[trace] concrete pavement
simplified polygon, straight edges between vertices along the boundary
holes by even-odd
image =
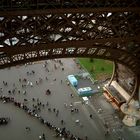
[[[36,64],[24,66],[13,67],[10,69],[0,70],[0,86],[3,90],[0,94],[8,96],[13,97],[20,102],[24,102],[24,98],[28,100],[26,104],[29,108],[33,108],[33,105],[36,105],[38,99],[46,107],[40,107],[40,111],[39,113],[43,118],[48,120],[52,124],[60,128],[65,127],[73,134],[81,138],[85,139],[85,136],[88,136],[88,140],[111,140],[113,137],[105,137],[104,132],[104,128],[103,123],[99,117],[97,108],[98,106],[97,102],[90,100],[91,102],[90,106],[84,105],[80,102],[83,100],[73,93],[73,91],[65,82],[67,75],[71,74],[75,74],[81,72],[77,67],[75,63],[72,59],[62,59],[63,65],[56,61],[52,60],[48,60],[46,65],[44,61]],[[0,127],[0,137],[4,140],[11,140],[11,136],[15,140],[19,140],[19,138],[22,140],[38,140],[40,134],[44,133],[49,140],[55,140],[54,133],[50,130],[45,128],[39,123],[34,119],[26,116],[26,114],[22,111],[9,104],[4,104],[0,101],[0,108],[1,116],[7,116],[11,118],[11,122],[5,127]],[[28,135],[25,131],[25,127],[29,125],[32,131]],[[71,113],[71,109],[70,105],[72,103],[74,108],[80,110],[77,112]],[[51,95],[46,95],[46,90],[51,89]],[[20,77],[23,80],[25,77],[27,80],[27,82],[19,82]],[[53,110],[54,108],[60,112],[57,118],[56,113]],[[3,81],[6,81],[8,84],[8,86],[3,86]],[[9,90],[13,91],[11,90],[15,89],[15,93],[9,94]],[[93,120],[88,116],[92,113],[93,115]],[[61,125],[61,120],[63,120],[65,124]],[[80,123],[75,123],[76,119],[80,121]],[[26,86],[22,88],[22,84],[26,84]],[[27,85],[28,82],[32,83],[32,87],[30,84]],[[71,93],[75,95],[72,99]],[[37,101],[33,102],[32,97]],[[118,139],[117,135],[113,140]],[[40,81],[40,77],[42,79],[40,83],[36,84]],[[49,105],[47,107],[46,105],[48,101]],[[35,71],[34,75],[31,71]],[[48,111],[49,107],[52,111]],[[63,104],[66,103],[67,107]],[[64,68],[64,70],[61,69]]]

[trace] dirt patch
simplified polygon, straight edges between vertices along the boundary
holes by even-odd
[[[111,75],[109,74],[101,73],[97,75],[96,74],[96,79],[99,80],[106,80],[106,79],[111,77]]]
[[[105,63],[108,64],[113,64],[113,62],[111,61],[105,60]]]

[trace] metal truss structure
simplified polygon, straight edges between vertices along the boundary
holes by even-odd
[[[37,61],[41,60],[57,58],[80,57],[92,57],[110,60],[124,65],[126,70],[128,67],[134,74],[136,78],[139,82],[140,77],[139,73],[140,69],[140,2],[139,0],[1,0],[0,3],[0,68],[4,68],[33,61]],[[116,71],[122,72],[117,66]],[[138,83],[137,88],[138,90],[139,85]]]

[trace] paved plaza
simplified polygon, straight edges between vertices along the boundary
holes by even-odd
[[[8,124],[4,126],[0,126],[0,140],[37,140],[41,139],[48,140],[59,140],[72,139],[79,140],[115,140],[119,139],[129,140],[133,140],[131,136],[129,137],[125,136],[125,133],[131,132],[133,137],[133,131],[129,130],[123,126],[121,122],[118,118],[113,109],[106,101],[103,96],[98,97],[98,95],[93,96],[89,100],[89,105],[83,104],[82,102],[82,98],[76,95],[76,94],[67,83],[66,80],[67,75],[81,73],[83,70],[79,69],[73,59],[61,59],[61,61],[57,60],[51,60],[43,61],[32,64],[21,66],[13,67],[9,69],[0,70],[0,93],[1,99],[0,104],[0,117],[9,117],[10,120]],[[14,101],[18,102],[30,109],[41,117],[33,117],[27,113],[20,107],[11,102],[5,102],[2,98],[4,96],[14,98]],[[70,137],[64,138],[63,132],[59,133],[56,129],[66,130]],[[51,127],[44,125],[45,120],[51,124]],[[140,135],[136,134],[134,140],[138,140]],[[109,123],[110,130],[104,124],[105,122]],[[43,119],[43,123],[40,123],[41,118]],[[108,131],[109,135],[105,135]],[[50,91],[48,95],[48,90]],[[59,135],[56,137],[57,133]],[[92,117],[89,116],[92,115]],[[125,130],[125,132],[122,131]]]

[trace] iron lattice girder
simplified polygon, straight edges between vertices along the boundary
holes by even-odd
[[[4,49],[8,49],[7,51],[7,55],[0,58],[0,68],[3,68],[8,66],[12,66],[17,64],[40,60],[57,58],[74,57],[94,57],[104,59],[112,60],[125,65],[130,68],[134,70],[132,71],[138,74],[139,70],[137,67],[138,63],[135,59],[134,57],[127,53],[123,50],[117,50],[113,48],[107,47],[102,46],[93,44],[93,42],[91,41],[67,41],[69,42],[59,43],[54,43],[46,45],[47,44],[43,44],[39,46],[34,46],[30,47],[28,46],[24,47],[20,47],[6,48]],[[20,52],[19,54],[19,50],[20,48]]]
[[[24,10],[47,9],[52,9],[73,8],[82,8],[82,7],[86,8],[90,8],[107,7],[133,7],[140,6],[140,4],[139,0],[1,0],[0,3],[0,10],[6,11],[17,10],[17,9]]]
[[[135,71],[139,72],[140,52],[139,46],[140,42],[139,37],[140,39],[140,9],[135,7],[126,7],[121,8],[117,7],[113,8],[111,7],[97,8],[79,8],[71,9],[67,8],[63,9],[33,10],[29,10],[11,11],[0,12],[0,52],[0,64],[1,68],[19,63],[36,60],[40,60],[48,58],[61,57],[75,57],[77,56],[105,58],[110,60],[114,60],[128,66]],[[86,52],[82,53],[77,53],[78,49],[79,49],[83,46],[83,42],[85,43],[87,48]],[[76,49],[73,54],[67,53],[67,49],[71,48],[70,44],[74,44],[71,46]],[[40,55],[41,51],[48,51],[49,48],[49,52],[46,57]],[[88,54],[88,49],[93,47],[95,53]],[[62,51],[61,55],[56,53],[54,55],[55,49],[62,48],[58,51]],[[31,57],[27,58],[28,51],[31,55]],[[22,56],[17,58],[18,54]],[[104,51],[104,53],[98,53]],[[97,50],[94,49],[98,48]]]
[[[91,8],[64,8],[60,9],[56,8],[52,9],[43,9],[37,10],[39,9],[33,10],[35,9],[30,10],[26,9],[26,10],[17,9],[13,10],[8,10],[4,11],[0,10],[0,15],[3,16],[26,16],[24,15],[33,16],[45,15],[50,14],[65,14],[63,13],[67,14],[72,13],[72,14],[81,13],[101,13],[106,12],[110,13],[115,12],[135,12],[139,13],[140,11],[140,9],[138,5],[135,7],[114,7],[116,8],[111,7],[107,7]]]
[[[129,12],[119,13],[116,12],[112,13],[103,13],[91,13],[87,14],[83,13],[71,14],[72,13],[66,14],[52,14],[36,16],[21,16],[3,17],[1,18],[0,29],[1,36],[0,37],[1,41],[1,45],[8,45],[5,43],[6,39],[12,40],[12,38],[16,38],[19,40],[17,44],[13,44],[15,45],[14,46],[21,44],[24,40],[25,42],[23,43],[30,43],[28,42],[31,38],[35,40],[39,43],[41,43],[41,39],[45,38],[49,42],[55,41],[54,42],[58,41],[58,40],[53,41],[50,37],[53,35],[60,35],[61,37],[59,41],[63,41],[63,39],[72,40],[77,40],[75,39],[84,40],[100,38],[125,37],[139,36],[139,21],[140,18],[138,13],[127,13]],[[117,22],[120,21],[119,23]]]

